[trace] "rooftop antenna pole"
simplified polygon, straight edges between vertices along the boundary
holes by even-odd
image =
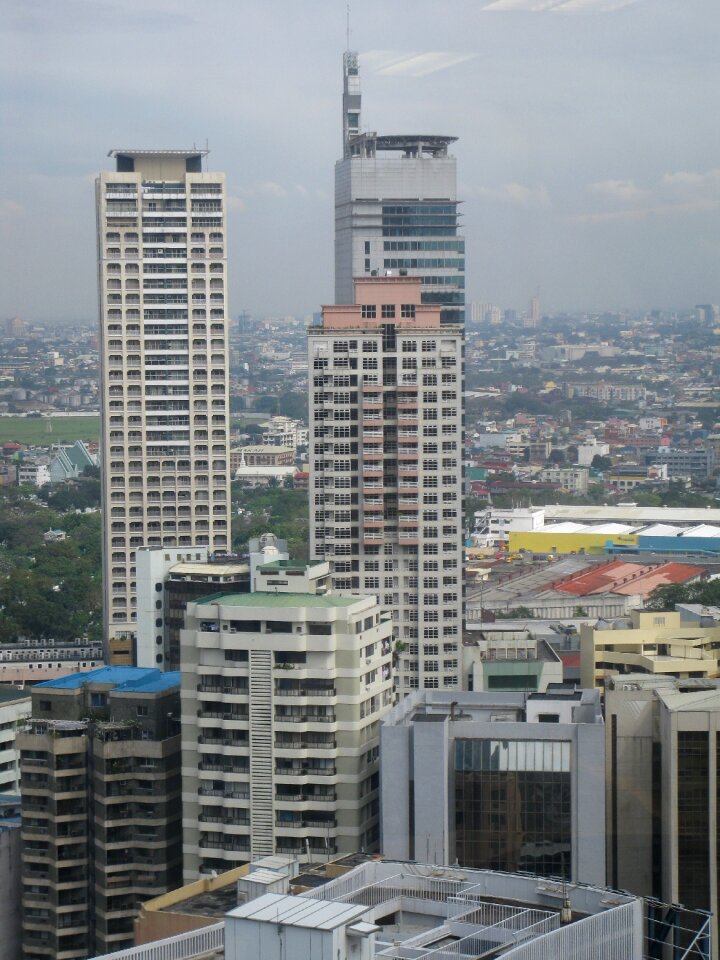
[[[350,32],[351,34],[350,25],[350,5],[349,2],[346,6],[346,50],[349,51],[350,49]]]

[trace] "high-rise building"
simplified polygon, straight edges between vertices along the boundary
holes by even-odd
[[[309,328],[311,511],[310,530],[311,556],[330,561],[333,590],[375,594],[392,615],[399,656],[395,676],[401,694],[416,688],[450,687],[459,684],[462,622],[462,540],[463,508],[462,461],[463,337],[459,325],[441,325],[440,306],[421,303],[421,278],[392,276],[355,280],[355,303],[324,307],[322,325]]]
[[[117,169],[101,173],[96,182],[101,342],[104,620],[108,662],[133,664],[136,623],[136,551],[139,546],[179,547],[206,546],[214,550],[227,550],[229,533],[227,294],[224,174],[203,172],[204,150],[111,150]]]
[[[353,278],[383,273],[387,270],[400,271],[422,278],[422,303],[441,306],[443,322],[462,323],[464,318],[465,290],[465,241],[459,232],[456,161],[447,151],[457,137],[420,134],[382,135],[361,132],[361,96],[357,52],[345,52],[344,57],[343,132],[343,157],[335,165],[335,299],[338,304],[353,303]]]
[[[606,679],[605,704],[606,722],[607,844],[608,880],[611,885],[637,894],[712,912],[712,952],[705,955],[718,959],[718,839],[720,835],[720,682],[716,679],[680,679],[631,673]],[[678,937],[678,949],[689,942]]]
[[[184,873],[189,881],[202,872],[221,871],[259,856],[287,853],[302,860],[379,848],[379,720],[392,702],[392,625],[373,596],[338,596],[329,592],[329,564],[277,560],[256,567],[254,593],[223,593],[187,604],[186,627],[181,631],[183,748]]]
[[[20,777],[19,754],[16,744],[17,731],[29,717],[31,712],[31,695],[15,687],[2,685],[0,689],[0,795],[9,794],[20,794]]]
[[[32,689],[33,714],[28,731],[17,736],[21,753],[23,953],[25,960],[77,960],[130,947],[134,941],[133,923],[140,902],[176,887],[181,880],[180,685],[180,674],[149,669],[109,667],[36,684]]]

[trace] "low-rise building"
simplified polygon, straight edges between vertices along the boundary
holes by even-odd
[[[183,740],[184,852],[187,881],[208,870],[222,870],[257,857],[281,853],[304,859],[377,848],[379,833],[379,720],[392,701],[392,623],[373,596],[330,594],[328,562],[298,563],[280,560],[257,567],[254,592],[243,594],[219,593],[188,604],[185,627],[181,633]]]
[[[543,481],[558,485],[563,490],[574,495],[582,495],[587,493],[589,473],[588,469],[583,467],[551,467],[542,470],[540,476]]]
[[[696,951],[682,954],[685,959],[710,956],[709,916],[675,904],[669,905],[596,886],[542,880],[525,875],[434,864],[377,860],[366,862],[323,885],[298,896],[270,892],[230,911],[222,922],[167,940],[139,947],[105,960],[164,960],[170,953],[175,960],[199,960],[218,953],[228,960],[300,960],[327,956],[337,960],[407,960],[407,956],[477,958],[512,960],[555,960],[562,957],[584,960],[632,960],[663,956],[667,942]]]
[[[593,625],[584,623],[580,628],[581,680],[584,687],[603,687],[610,677],[633,673],[641,673],[685,679],[717,677],[720,672],[720,626],[704,627],[681,621],[680,612],[632,610],[628,618],[613,622],[601,621]]]
[[[0,645],[0,688],[9,685],[16,687],[65,676],[77,672],[103,666],[103,651],[101,642],[82,640],[70,641],[44,640],[39,642],[29,641]]]
[[[275,444],[259,444],[231,448],[229,461],[231,473],[235,473],[241,465],[254,466],[290,466],[295,464],[295,449],[291,446],[283,446]]]
[[[406,697],[383,720],[381,727],[382,843],[385,856],[445,862],[451,861],[471,867],[516,871],[603,884],[605,876],[604,733],[598,692],[556,685],[542,694],[424,691]]]
[[[709,445],[702,447],[669,447],[661,446],[645,455],[647,465],[659,464],[667,466],[667,476],[672,479],[686,477],[697,479],[702,479],[712,476],[715,466],[715,452],[713,446]]]
[[[563,682],[563,665],[559,656],[546,640],[533,638],[528,630],[503,629],[501,625],[487,624],[479,630],[464,635],[462,655],[464,687],[469,691],[510,692],[545,692],[550,684],[557,684]]]

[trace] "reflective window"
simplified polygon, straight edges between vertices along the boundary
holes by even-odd
[[[467,740],[455,741],[456,833],[456,858],[465,866],[514,871],[520,870],[542,875],[571,877],[571,812],[570,743],[561,741],[483,740]]]

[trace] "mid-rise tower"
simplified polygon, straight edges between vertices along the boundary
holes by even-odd
[[[117,169],[101,173],[96,182],[102,390],[103,578],[106,657],[110,663],[131,664],[135,658],[136,602],[136,551],[139,546],[204,547],[222,552],[229,544],[228,383],[225,192],[224,174],[202,171],[204,151],[194,150],[111,150]]]

